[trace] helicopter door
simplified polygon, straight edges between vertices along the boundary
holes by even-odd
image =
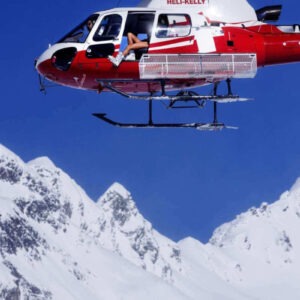
[[[126,13],[116,13],[103,16],[99,24],[95,24],[95,28],[91,34],[88,40],[86,51],[86,57],[90,59],[99,58],[106,58],[114,53],[116,49],[120,48],[120,43],[122,35],[122,30],[125,22],[124,21],[126,18]]]
[[[150,44],[151,37],[154,20],[155,16],[155,12],[141,12],[129,11],[126,22],[125,27],[123,34],[123,43],[121,44],[121,48],[125,48],[128,42],[127,40],[127,36],[129,32],[137,36],[141,41],[145,41]],[[143,54],[148,52],[148,47],[142,48],[136,50],[132,53],[135,59],[139,60]]]

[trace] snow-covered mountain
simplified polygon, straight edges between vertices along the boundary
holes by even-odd
[[[5,147],[0,145],[0,299],[99,299],[103,300],[140,299],[203,299],[207,300],[286,299],[300,299],[300,288],[298,283],[300,278],[300,237],[298,233],[300,226],[300,181],[295,184],[289,192],[285,192],[278,201],[270,205],[263,203],[260,208],[253,208],[237,217],[234,221],[223,225],[217,229],[208,243],[204,244],[192,238],[187,238],[177,243],[160,234],[152,226],[139,212],[131,195],[121,184],[114,183],[97,202],[92,201],[77,183],[45,157],[26,163]]]
[[[117,183],[114,183],[97,202],[97,206],[104,211],[104,217],[102,223],[102,246],[117,253],[126,258],[135,264],[152,273],[172,283],[173,271],[180,271],[181,267],[180,249],[174,242],[163,236],[153,229],[151,224],[140,214],[129,192],[124,187]]]
[[[223,225],[216,230],[210,240],[211,246],[219,248],[227,257],[231,257],[236,263],[236,267],[239,271],[238,276],[232,277],[231,271],[227,274],[223,271],[223,277],[237,287],[241,288],[260,299],[300,299],[300,289],[299,285],[300,279],[300,180],[298,179],[292,188],[288,191],[282,194],[279,200],[272,204],[262,203],[259,208],[251,208],[247,212],[240,215],[233,221]]]

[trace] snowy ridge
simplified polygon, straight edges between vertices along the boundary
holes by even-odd
[[[25,163],[14,153],[0,145],[0,299],[96,299],[106,300],[137,299],[195,299],[215,300],[286,299],[292,300],[300,299],[300,234],[300,180],[288,191],[282,194],[279,200],[272,204],[263,203],[259,208],[252,208],[236,217],[236,219],[217,228],[208,244],[204,244],[192,238],[186,238],[177,244],[155,230],[150,222],[144,219],[140,213],[129,191],[118,183],[114,183],[95,204],[80,186],[46,157],[41,158]]]
[[[103,232],[108,237],[103,240],[110,243],[101,244],[108,249],[118,252],[121,256],[125,257],[137,265],[169,281],[172,281],[172,270],[180,271],[180,253],[179,249],[175,243],[165,237],[162,237],[158,232],[153,229],[151,224],[140,214],[129,192],[124,187],[115,182],[98,201],[97,205],[104,210],[105,220],[103,226]]]
[[[272,299],[281,299],[286,298],[285,293],[293,295],[289,299],[300,299],[299,281],[300,277],[300,259],[299,255],[300,251],[300,241],[299,237],[300,225],[300,192],[299,179],[296,183],[289,191],[282,194],[279,200],[272,204],[262,203],[259,208],[251,208],[247,212],[240,215],[233,221],[223,225],[215,231],[210,241],[210,244],[218,247],[224,253],[236,261],[240,273],[238,277],[234,279],[228,276],[228,280],[249,290],[249,282],[251,282],[250,292],[263,299],[262,295],[268,296],[271,286],[274,294]],[[259,291],[252,291],[253,286],[261,286]],[[280,286],[275,284],[280,282]]]

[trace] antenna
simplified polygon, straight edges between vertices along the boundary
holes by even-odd
[[[118,0],[116,7],[120,7],[119,6],[122,0]]]

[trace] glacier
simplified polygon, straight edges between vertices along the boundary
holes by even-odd
[[[103,300],[140,299],[172,299],[239,300],[248,299],[275,300],[284,299],[295,300],[300,298],[300,239],[299,235],[300,223],[300,179],[274,203],[263,203],[257,208],[253,207],[215,230],[209,242],[205,244],[191,237],[175,242],[161,234],[140,213],[130,192],[119,183],[113,183],[97,201],[93,201],[81,187],[67,174],[46,157],[41,157],[26,163],[18,156],[4,146],[0,144],[0,299],[99,299]]]

